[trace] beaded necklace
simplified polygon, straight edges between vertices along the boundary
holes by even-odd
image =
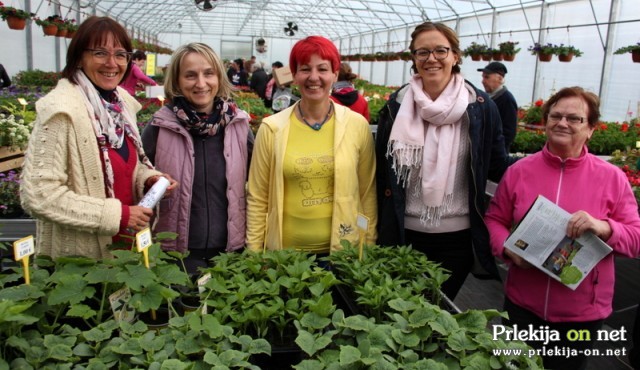
[[[320,122],[315,122],[317,123],[312,124],[306,120],[303,113],[301,108],[301,104],[299,102],[298,107],[298,109],[304,123],[308,125],[311,128],[316,131],[319,131],[322,127],[328,120],[329,119],[332,112],[332,104],[330,104],[329,110],[327,114],[324,119]]]

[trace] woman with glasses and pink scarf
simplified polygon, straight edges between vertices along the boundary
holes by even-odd
[[[458,37],[453,30],[443,24],[427,22],[416,27],[411,36],[410,49],[413,55],[412,76],[409,83],[392,94],[379,116],[376,143],[378,211],[378,243],[382,245],[411,245],[450,272],[451,276],[442,286],[443,293],[453,300],[474,265],[474,254],[481,266],[493,277],[499,277],[489,245],[487,229],[483,222],[485,185],[488,177],[497,182],[511,162],[505,150],[499,114],[490,97],[466,81],[460,73],[462,58]]]

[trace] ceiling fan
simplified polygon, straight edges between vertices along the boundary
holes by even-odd
[[[214,9],[216,7],[212,4],[212,0],[200,0],[195,0],[195,4],[197,8],[203,11],[210,11]],[[215,0],[213,0],[213,1],[217,1]]]
[[[298,31],[298,26],[293,22],[288,22],[286,27],[284,27],[284,33],[288,36],[293,36],[295,35],[295,31]]]

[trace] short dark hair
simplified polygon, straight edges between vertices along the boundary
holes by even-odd
[[[599,97],[594,93],[587,91],[583,88],[578,86],[568,87],[563,88],[553,95],[543,104],[542,108],[543,122],[545,125],[551,108],[561,100],[561,99],[573,97],[577,97],[583,100],[586,104],[588,108],[588,113],[587,118],[589,126],[594,127],[598,122],[600,117],[600,113],[599,109],[600,101]]]
[[[132,55],[132,60],[146,60],[147,58],[145,52],[141,50],[136,50]]]
[[[116,42],[118,43],[128,52],[132,52],[132,44],[125,28],[114,20],[108,17],[103,17],[91,16],[81,23],[76,33],[69,44],[66,57],[66,64],[62,72],[62,77],[66,78],[74,84],[76,84],[75,75],[81,64],[83,53],[87,50],[103,45],[106,41],[109,35],[112,35]],[[123,81],[128,75],[131,68],[130,62],[123,77]]]
[[[282,68],[284,65],[279,61],[275,61],[277,62],[272,63],[272,68]]]

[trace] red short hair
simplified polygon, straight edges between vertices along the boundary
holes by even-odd
[[[321,59],[330,61],[334,73],[338,71],[340,67],[340,54],[333,42],[321,36],[310,36],[297,42],[293,47],[290,54],[289,64],[292,74],[295,74],[299,65],[303,65],[309,62],[312,55],[317,54]]]

